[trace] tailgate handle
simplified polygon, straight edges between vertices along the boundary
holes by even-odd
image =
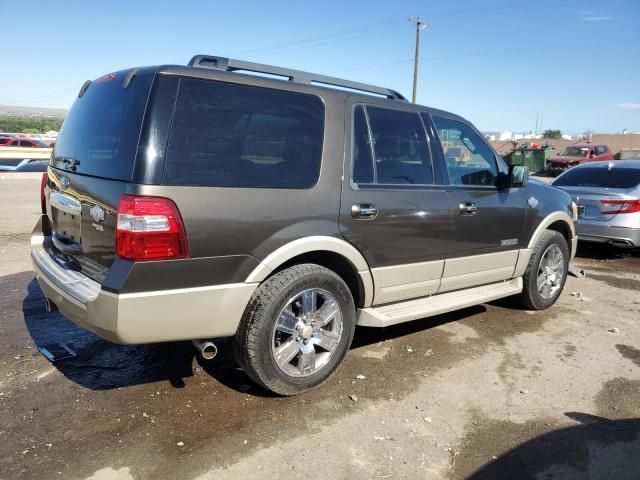
[[[68,243],[65,238],[60,236],[57,234],[53,234],[51,238],[55,247],[62,252],[73,255],[83,255],[83,251],[81,245],[76,243]]]
[[[52,191],[50,194],[50,202],[51,206],[71,215],[81,215],[81,205],[79,201],[67,195],[61,193],[57,191]]]

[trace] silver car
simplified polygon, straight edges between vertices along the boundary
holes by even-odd
[[[572,196],[573,200],[578,206],[578,240],[612,244],[611,245],[628,248],[640,248],[640,160],[618,161],[594,162],[581,165],[567,171],[553,181],[553,185],[564,190]]]

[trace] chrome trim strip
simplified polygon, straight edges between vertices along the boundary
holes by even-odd
[[[50,202],[51,206],[56,208],[66,213],[73,215],[81,215],[81,203],[77,200],[69,196],[53,190],[50,194]]]

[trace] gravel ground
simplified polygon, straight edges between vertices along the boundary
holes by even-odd
[[[0,275],[0,479],[147,479],[335,478],[340,479],[403,478],[448,479],[639,479],[640,465],[640,256],[627,253],[582,247],[574,264],[588,271],[586,278],[570,278],[558,304],[544,312],[523,311],[509,299],[382,330],[358,327],[352,350],[338,373],[319,389],[294,398],[277,398],[255,386],[234,364],[228,343],[221,343],[221,354],[210,363],[196,359],[190,343],[137,346],[116,346],[78,328],[59,315],[45,313],[41,294],[26,261],[27,239],[38,204],[27,199],[17,223],[7,230],[5,193],[12,191],[0,183],[0,223],[3,253]],[[61,340],[78,352],[75,358],[51,364],[35,348]],[[13,238],[9,252],[16,257],[5,262],[7,238]]]

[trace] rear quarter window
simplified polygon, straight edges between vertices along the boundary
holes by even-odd
[[[324,105],[317,96],[266,88],[240,85],[208,80],[183,78],[180,83],[166,157],[163,184],[172,185],[283,188],[310,188],[317,182],[321,164],[324,121]]]

